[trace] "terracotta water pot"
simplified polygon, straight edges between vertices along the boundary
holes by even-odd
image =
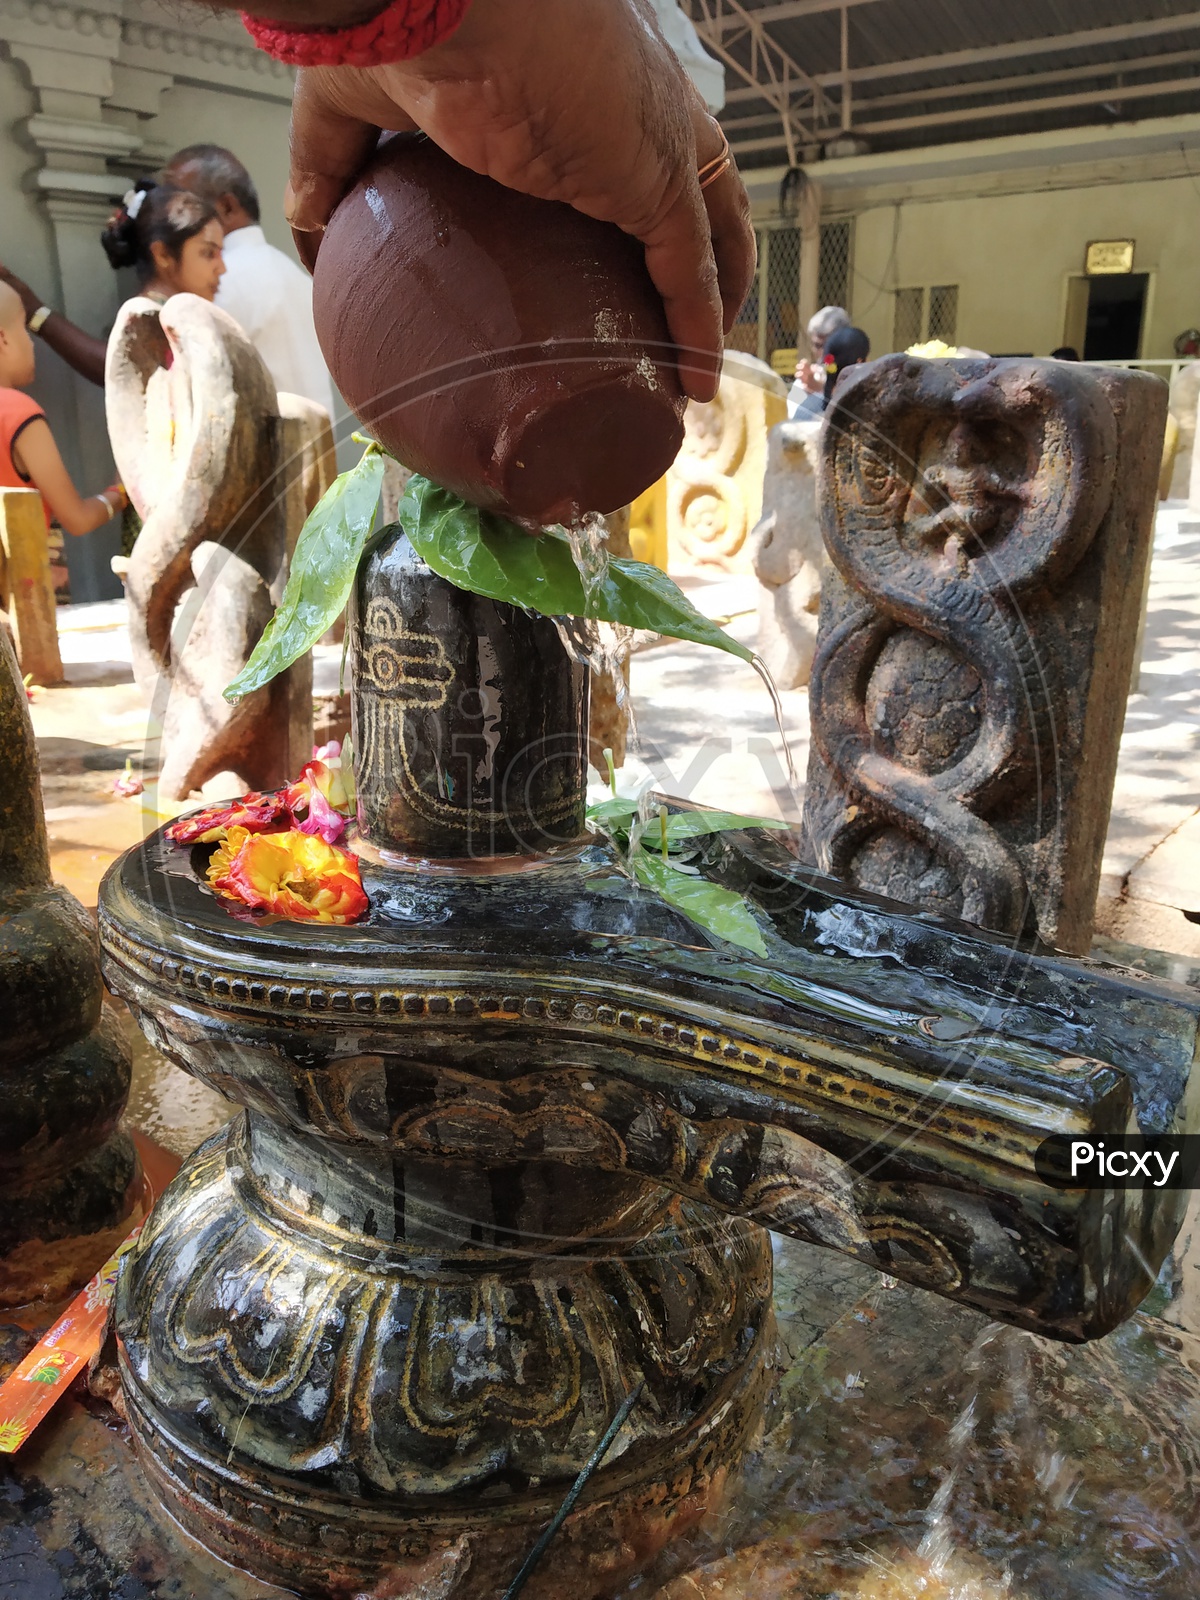
[[[336,211],[325,233],[314,273],[314,310],[320,342],[334,380],[357,417],[404,463],[475,503],[542,524],[566,519],[575,511],[610,511],[628,503],[666,471],[681,445],[684,403],[662,305],[647,273],[641,245],[612,225],[595,221],[563,204],[532,199],[461,167],[421,135],[386,142]]]

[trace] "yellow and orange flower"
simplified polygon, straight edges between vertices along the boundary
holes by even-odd
[[[344,924],[354,921],[369,908],[355,857],[327,842],[317,834],[293,830],[274,833],[251,833],[246,827],[232,825],[210,860],[207,876],[212,886],[224,897],[289,919]]]

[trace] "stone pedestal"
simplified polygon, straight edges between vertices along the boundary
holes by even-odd
[[[550,621],[459,591],[433,576],[399,535],[381,540],[358,572],[353,673],[365,919],[348,927],[230,917],[203,884],[204,851],[188,858],[155,835],[113,867],[100,892],[105,971],[158,1049],[247,1109],[185,1164],[128,1258],[115,1303],[129,1422],[148,1475],[185,1528],[240,1566],[307,1596],[497,1600],[628,1396],[637,1401],[523,1596],[611,1595],[714,1504],[754,1432],[774,1355],[768,1225],[1042,1333],[1074,1341],[1106,1332],[1143,1298],[1180,1226],[1186,1195],[1051,1187],[1035,1157],[1050,1130],[1086,1137],[1172,1127],[1184,1111],[1200,998],[1035,956],[1015,972],[1008,949],[963,930],[940,928],[813,878],[774,840],[754,832],[710,840],[698,870],[744,896],[770,954],[730,946],[621,873],[613,848],[583,831],[585,682]]]
[[[732,352],[726,355],[718,396],[708,404],[689,402],[685,415],[685,440],[667,478],[667,518],[670,571],[674,574],[689,572],[750,572],[749,536],[760,516],[769,429],[786,418],[786,388],[776,374],[755,359]]]
[[[115,1015],[103,1012],[95,932],[90,917],[71,895],[51,883],[36,752],[25,693],[6,629],[0,631],[0,844],[0,1308],[63,1299],[93,1274],[130,1229],[144,1200],[138,1159],[130,1139],[116,1128],[128,1095],[131,1056]]]
[[[823,436],[822,516],[829,559],[811,693],[812,743],[804,819],[804,852],[822,868],[851,884],[1009,935],[1032,934],[1069,953],[1087,952],[1150,549],[1167,393],[1160,380],[1137,373],[1026,361],[918,361],[899,355],[850,374],[839,385]]]
[[[815,650],[824,556],[821,536],[817,489],[821,421],[782,422],[770,431],[762,517],[751,535],[749,546],[755,574],[760,582],[758,652],[778,689],[803,688],[809,681]]]
[[[222,691],[241,669],[268,623],[285,584],[289,550],[328,470],[328,421],[319,407],[293,399],[294,416],[282,418],[274,387],[261,359],[231,317],[196,296],[179,295],[164,305],[138,298],[124,305],[109,346],[106,392],[110,437],[127,490],[144,523],[128,566],[127,597],[135,674],[152,699],[162,725],[159,791],[165,798],[183,798],[219,774],[243,790],[275,788],[295,776],[312,752],[311,659],[305,658],[264,688],[230,706]]]

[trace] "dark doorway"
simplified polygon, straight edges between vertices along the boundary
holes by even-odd
[[[1135,359],[1139,356],[1149,279],[1148,274],[1123,274],[1089,279],[1088,305],[1084,359],[1090,361]]]

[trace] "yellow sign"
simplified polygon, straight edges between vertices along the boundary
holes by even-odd
[[[1116,240],[1112,241],[1097,241],[1089,243],[1086,254],[1085,271],[1088,276],[1126,274],[1133,273],[1135,254],[1135,240]]]

